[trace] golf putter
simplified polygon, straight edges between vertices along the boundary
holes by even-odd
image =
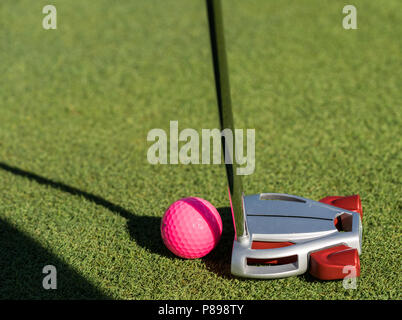
[[[226,53],[220,0],[206,0],[217,99],[222,137],[222,143],[226,170],[228,181],[229,196],[235,232],[231,262],[231,271],[234,276],[254,278],[279,278],[303,274],[308,271],[318,279],[329,280],[356,277],[360,275],[360,259],[362,236],[362,210],[360,197],[356,195],[344,197],[332,196],[316,201],[288,194],[268,193],[243,195],[241,176],[236,174],[235,143],[230,149],[224,135],[227,128],[234,134],[234,129]]]

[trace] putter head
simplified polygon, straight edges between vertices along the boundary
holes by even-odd
[[[235,240],[233,246],[231,271],[236,276],[256,278],[279,278],[305,273],[311,264],[310,273],[321,279],[333,279],[344,278],[343,269],[348,265],[355,269],[355,276],[359,271],[358,255],[361,251],[361,206],[352,206],[358,198],[342,199],[344,197],[328,197],[319,202],[290,195],[269,193],[243,196],[241,176],[236,174],[236,144],[230,149],[226,143],[226,136],[222,134],[222,144],[228,181],[230,201],[235,231]],[[223,133],[227,129],[234,131],[228,70],[223,27],[222,10],[220,0],[206,0],[211,47],[220,124]],[[228,144],[233,143],[233,139],[229,139]]]
[[[243,208],[245,219],[245,231],[244,235],[235,239],[232,252],[231,271],[235,276],[254,278],[279,278],[303,274],[310,269],[311,274],[323,280],[344,278],[351,269],[355,269],[355,276],[359,275],[360,265],[358,256],[361,252],[362,232],[361,216],[359,212],[351,211],[353,206],[348,202],[348,210],[329,204],[287,194],[269,193],[243,196]],[[361,210],[360,197],[355,205]],[[348,272],[344,272],[344,266],[348,266]]]

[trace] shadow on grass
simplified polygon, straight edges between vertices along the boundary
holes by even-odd
[[[170,252],[164,246],[160,236],[160,218],[143,216],[138,216],[122,207],[100,197],[67,185],[63,183],[54,181],[31,172],[26,171],[16,167],[11,166],[0,161],[0,169],[7,171],[15,175],[23,177],[42,185],[49,186],[60,191],[76,196],[82,197],[89,201],[101,206],[127,219],[127,227],[131,238],[136,241],[137,244],[157,254],[168,256]]]
[[[38,243],[18,230],[7,222],[0,219],[0,299],[110,299],[98,289],[75,271],[65,263],[45,249]],[[42,285],[43,278],[47,275],[42,273],[43,268],[47,265],[52,265],[56,267],[57,271],[57,289],[53,290],[45,290]]]
[[[60,191],[76,196],[82,197],[89,201],[101,206],[127,219],[127,226],[130,236],[138,245],[147,249],[151,252],[164,256],[171,257],[175,257],[163,244],[160,234],[160,218],[143,216],[138,216],[120,206],[100,197],[67,185],[63,183],[54,181],[31,172],[0,162],[0,169],[28,179],[42,185],[49,186]],[[222,236],[216,248],[209,254],[206,257],[202,258],[206,265],[207,269],[225,278],[231,278],[230,268],[231,254],[234,236],[234,231],[231,211],[229,207],[218,208],[223,224],[223,231]],[[25,239],[29,243],[30,239]],[[7,242],[6,237],[3,241]]]

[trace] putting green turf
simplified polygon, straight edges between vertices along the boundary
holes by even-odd
[[[401,40],[402,6],[399,0],[380,2],[355,0],[359,30],[343,30],[342,25],[344,1],[314,0],[292,1],[223,0],[223,5],[234,114],[236,128],[256,128],[256,171],[242,180],[247,193],[282,192],[317,199],[330,195],[361,194],[364,213],[364,238],[361,259],[362,271],[355,290],[344,290],[342,281],[320,282],[307,275],[276,280],[243,280],[230,276],[230,256],[233,235],[224,167],[220,165],[150,165],[147,161],[147,132],[154,128],[169,129],[169,120],[179,120],[179,130],[189,127],[198,130],[219,127],[204,1],[198,0],[125,1],[89,0],[51,1],[58,9],[58,30],[42,30],[42,9],[49,1],[1,0],[0,9],[0,298],[220,299],[401,299],[400,239],[401,211]],[[171,202],[186,196],[201,196],[219,208],[224,224],[223,239],[211,254],[199,260],[184,260],[174,257],[164,246],[159,235],[159,223],[164,211]],[[42,290],[42,268],[48,264],[56,265],[58,272],[58,290]]]

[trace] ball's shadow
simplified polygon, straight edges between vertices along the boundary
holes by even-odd
[[[221,238],[219,242],[215,248],[206,257],[202,258],[208,270],[215,273],[224,278],[232,278],[230,269],[231,257],[234,235],[234,229],[232,217],[231,208],[229,207],[221,207],[217,209],[221,217],[223,225],[223,230]]]

